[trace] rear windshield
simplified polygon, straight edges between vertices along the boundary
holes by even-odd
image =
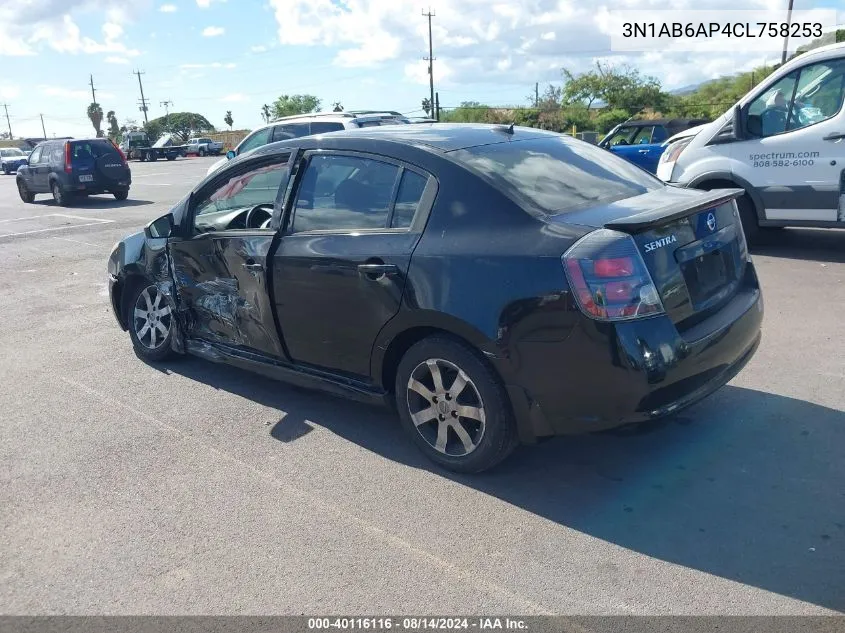
[[[73,159],[82,158],[98,158],[101,156],[115,152],[114,148],[108,140],[91,140],[89,141],[75,141],[70,143],[71,149],[71,155]]]
[[[460,162],[472,168],[530,211],[550,215],[555,215],[606,204],[665,187],[662,182],[643,170],[608,151],[587,143],[563,136],[521,140],[467,148],[450,153]]]

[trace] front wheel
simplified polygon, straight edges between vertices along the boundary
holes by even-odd
[[[112,192],[115,199],[119,201],[125,201],[128,197],[128,190],[120,190]]]
[[[198,152],[198,154],[200,157],[204,157],[206,155],[206,151],[204,148],[200,148]]]
[[[19,178],[17,181],[17,186],[21,200],[25,203],[32,203],[34,200],[34,194],[28,190],[27,186],[23,180]]]
[[[176,156],[174,155],[170,154],[166,156],[166,158],[168,161],[172,161],[175,160]]]
[[[128,314],[126,319],[133,346],[137,354],[148,361],[162,361],[174,354],[171,345],[173,330],[176,326],[171,307],[167,299],[154,284],[141,283],[137,287],[127,303]]]
[[[408,350],[399,365],[395,383],[396,405],[403,427],[426,456],[442,467],[456,472],[475,473],[491,468],[507,457],[517,445],[516,426],[508,397],[493,370],[475,350],[457,339],[439,335],[423,339]]]

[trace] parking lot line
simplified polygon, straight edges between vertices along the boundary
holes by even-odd
[[[105,248],[109,246],[105,244],[99,244],[91,243],[79,240],[69,239],[71,238],[65,238],[54,236],[52,239],[75,243],[100,248]]]
[[[60,213],[54,213],[37,216],[32,216],[25,218],[17,218],[18,221],[30,220],[49,217],[58,217],[79,220],[88,220],[80,224],[69,225],[17,232],[4,233],[0,233],[0,238],[12,237],[28,235],[59,230],[63,230],[105,224],[114,222],[114,220],[108,219],[87,217]]]
[[[113,220],[107,219],[93,218],[68,214],[60,213],[53,213],[43,217],[53,216],[84,220],[94,220],[99,223],[110,223],[115,221]]]

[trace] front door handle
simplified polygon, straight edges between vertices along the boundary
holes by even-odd
[[[370,263],[366,264],[362,264],[358,266],[358,271],[366,275],[370,279],[376,280],[386,275],[395,275],[399,273],[399,270],[397,266],[393,264],[377,263]]]
[[[841,139],[845,139],[845,132],[833,132],[822,138],[823,140],[832,141],[840,140]]]
[[[641,149],[637,151],[642,154],[646,154],[650,151],[646,149]]]
[[[264,266],[260,263],[258,263],[253,260],[247,260],[243,265],[243,267],[250,271],[264,271]]]

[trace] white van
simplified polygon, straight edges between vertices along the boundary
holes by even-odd
[[[712,123],[685,131],[671,138],[658,164],[657,176],[668,183],[702,189],[741,187],[747,193],[737,200],[747,238],[753,239],[761,228],[788,226],[845,228],[845,42],[816,49],[797,57],[778,69],[746,95],[732,108]]]

